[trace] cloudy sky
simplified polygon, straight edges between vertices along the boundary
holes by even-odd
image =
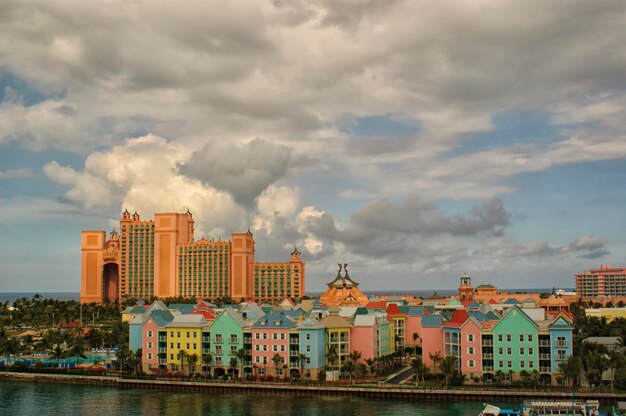
[[[79,291],[80,230],[114,228],[124,207],[149,219],[154,212],[191,210],[197,223],[196,238],[227,238],[232,231],[254,231],[260,261],[284,261],[296,245],[307,263],[307,290],[318,291],[334,277],[337,261],[350,262],[351,274],[366,290],[454,289],[462,272],[470,273],[475,284],[490,282],[502,288],[573,287],[573,273],[604,264],[626,266],[626,3],[615,1],[457,1],[451,2],[375,0],[261,1],[119,1],[3,0],[0,23],[0,291]]]

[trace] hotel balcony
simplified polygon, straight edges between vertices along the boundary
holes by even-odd
[[[539,340],[539,346],[542,347],[549,347],[550,345],[550,341],[548,340]]]
[[[556,347],[561,348],[566,348],[567,346],[567,342],[565,341],[557,341],[556,343]]]
[[[487,339],[483,339],[482,341],[482,345],[485,346],[493,346],[493,340]]]
[[[551,367],[549,367],[542,366],[539,371],[542,373],[547,373],[551,372]]]
[[[289,344],[292,345],[299,345],[299,340],[295,339],[290,339]]]
[[[539,354],[539,359],[542,360],[551,360],[551,354],[547,354],[543,353],[544,354]]]
[[[159,335],[158,340],[160,342],[165,342],[167,341],[167,337],[163,335]]]
[[[158,347],[158,353],[167,353],[167,348],[160,347],[159,349]]]
[[[252,342],[252,337],[244,337],[243,342],[247,344],[251,344]]]
[[[202,338],[202,342],[205,343],[210,343],[210,337],[204,336]]]
[[[494,354],[492,353],[483,353],[482,356],[483,359],[493,359]]]
[[[203,348],[202,350],[202,354],[210,354],[210,349],[208,348]]]
[[[492,372],[494,371],[494,367],[492,366],[483,366],[483,372]]]

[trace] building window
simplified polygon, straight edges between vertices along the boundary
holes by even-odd
[[[504,335],[500,334],[498,336],[498,341],[501,342],[503,341],[503,336]]]
[[[533,337],[532,334],[528,334],[528,335],[527,337],[529,342],[532,342],[533,341]]]
[[[306,336],[306,340],[310,340],[311,338],[311,334],[307,333]]]
[[[524,363],[525,365],[524,361],[520,361],[520,368],[524,368],[525,367]]]
[[[258,340],[260,339],[259,334],[260,333],[255,333],[255,339]]]
[[[469,355],[474,355],[474,347],[468,347],[467,351]]]
[[[498,354],[501,355],[503,354],[503,349],[504,348],[500,347],[498,349]]]
[[[285,334],[283,333],[281,333],[280,339],[283,340],[285,340]]]
[[[498,364],[501,369],[503,366],[503,361],[501,360],[499,360]]]
[[[306,348],[306,352],[309,353],[311,352],[311,348],[310,345],[307,345]]]
[[[230,337],[230,343],[236,343],[238,342],[238,338],[236,334],[231,334]]]
[[[153,337],[153,331],[148,331],[148,337],[151,338]]]
[[[475,366],[475,361],[473,360],[468,360],[468,367],[470,368],[474,368]]]
[[[237,351],[237,346],[233,345],[231,346],[230,347],[230,355],[235,355]]]
[[[154,348],[153,347],[153,346],[152,342],[148,342],[147,344],[147,348],[150,349]]]
[[[177,343],[176,346],[177,349],[180,349],[180,343]]]
[[[528,367],[531,368],[533,368],[534,364],[533,361],[529,361],[528,363]]]
[[[533,354],[533,348],[528,348],[528,354],[531,355]]]
[[[181,336],[181,335],[180,331],[177,331],[177,337],[180,338]]]
[[[507,366],[508,368],[512,368],[512,361],[507,361]]]
[[[519,335],[520,341],[521,342],[525,341],[524,340],[524,335],[522,334]]]
[[[520,354],[520,355],[524,355],[524,348],[522,347],[519,348]]]
[[[511,334],[507,334],[506,337],[507,342],[511,342],[512,341],[512,337]]]
[[[511,347],[507,347],[507,355],[511,355],[512,354],[512,350]]]
[[[152,359],[152,353],[148,353],[147,355],[147,359],[150,360]]]
[[[467,337],[467,341],[469,342],[473,342],[474,340],[474,334],[468,334]]]

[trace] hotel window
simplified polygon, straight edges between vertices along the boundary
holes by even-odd
[[[234,346],[230,346],[230,355],[235,355],[237,351],[237,346],[232,345]]]
[[[235,334],[231,334],[230,337],[230,342],[232,343],[236,343],[238,342],[237,335]]]
[[[197,345],[198,344],[194,343],[191,345],[193,346],[193,350],[196,350],[197,349]]]
[[[272,347],[272,351],[275,352],[279,351],[277,349],[277,345],[273,345]]]
[[[528,367],[531,368],[533,368],[534,364],[533,361],[529,361],[528,363]]]
[[[307,358],[306,361],[307,364],[311,364],[311,359],[309,358]]]
[[[255,339],[258,340],[260,339],[259,334],[260,333],[255,333]]]
[[[267,333],[263,333],[263,339],[266,340],[267,338]]]
[[[278,335],[277,333],[273,333],[272,335],[272,339],[276,340],[278,339]]]
[[[174,337],[174,332],[172,331],[170,331],[170,337],[174,338],[172,337]]]
[[[267,345],[263,345],[262,348],[263,346],[263,351],[265,351],[266,353],[267,349]]]
[[[170,354],[170,360],[173,360],[174,358],[174,354],[172,354],[174,353]]]
[[[177,331],[177,337],[180,338],[181,336],[181,335],[180,331]]]
[[[187,350],[190,349],[190,343],[186,343],[186,348]]]
[[[196,338],[197,333],[195,332],[193,332],[193,338]]]
[[[285,334],[283,333],[281,333],[280,339],[283,340],[285,340]]]
[[[501,367],[503,367],[503,362],[504,361],[500,360],[498,362],[499,367],[503,368]]]
[[[190,337],[190,333],[188,330],[186,333],[186,337],[189,338]]]
[[[180,349],[180,343],[177,343],[177,344],[176,348],[179,349]]]
[[[281,345],[280,348],[281,352],[284,352],[285,350],[285,345]]]
[[[257,344],[255,346],[255,351],[260,351],[260,346],[261,345]]]
[[[174,344],[172,341],[170,344],[170,349],[173,349],[174,348]]]

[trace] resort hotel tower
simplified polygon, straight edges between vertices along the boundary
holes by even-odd
[[[297,299],[305,294],[305,266],[297,249],[292,250],[290,261],[284,262],[255,262],[255,241],[251,232],[233,233],[230,240],[194,240],[194,221],[191,213],[156,213],[153,220],[142,220],[137,212],[131,215],[127,210],[121,214],[119,233],[113,230],[107,237],[106,231],[82,231],[81,250],[81,303],[95,302],[99,303],[121,301],[128,299],[142,299],[176,297],[199,297],[209,300],[228,297],[236,301],[243,299],[258,302],[277,303],[287,297]]]

